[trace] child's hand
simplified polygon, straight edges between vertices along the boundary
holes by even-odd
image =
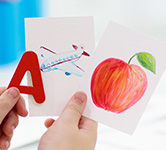
[[[9,148],[11,139],[13,134],[13,130],[17,127],[18,123],[18,115],[25,117],[28,113],[26,109],[25,104],[23,97],[22,98],[18,89],[13,87],[7,90],[3,87],[0,87],[0,149],[5,150]]]
[[[38,149],[41,150],[93,150],[95,146],[97,135],[97,124],[96,122],[92,120],[82,116],[83,110],[84,110],[87,98],[84,92],[77,92],[70,100],[63,111],[59,118],[55,121],[52,119],[47,119],[45,123],[45,125],[48,129],[44,135],[42,137],[39,143],[39,145]]]

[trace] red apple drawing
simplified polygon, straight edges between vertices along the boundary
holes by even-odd
[[[141,65],[147,69],[155,73],[155,67],[156,65],[154,57],[150,54],[145,52],[141,52],[132,56],[128,63],[127,63],[122,60],[115,58],[109,58],[101,62],[95,69],[92,75],[91,82],[91,96],[94,103],[97,107],[116,113],[120,113],[126,110],[132,106],[139,101],[144,94],[146,90],[147,86],[147,77],[144,71],[138,66],[130,63],[133,57],[136,56]]]

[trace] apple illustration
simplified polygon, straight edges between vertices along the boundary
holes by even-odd
[[[139,101],[144,94],[146,90],[148,82],[147,81],[147,77],[144,71],[138,66],[130,63],[133,58],[133,57],[137,56],[137,60],[139,61],[142,66],[151,71],[155,74],[155,61],[154,57],[150,54],[145,52],[140,52],[132,56],[128,63],[124,62],[125,61],[115,58],[109,58],[101,62],[95,69],[92,75],[91,82],[91,96],[94,103],[97,107],[116,113],[120,113],[126,110],[132,106]]]

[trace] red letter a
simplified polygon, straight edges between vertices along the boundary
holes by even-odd
[[[8,88],[13,87],[13,86],[18,88],[20,91],[20,93],[28,94],[32,94],[34,98],[37,103],[41,103],[45,101],[45,96],[42,79],[37,56],[34,52],[30,51],[28,51],[23,54],[23,55],[12,78],[8,87]],[[20,86],[20,84],[27,70],[31,72],[31,75],[33,86]]]

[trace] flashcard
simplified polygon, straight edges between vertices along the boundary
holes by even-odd
[[[88,99],[87,105],[83,115],[116,129],[125,132],[129,134],[133,133],[157,85],[163,73],[166,66],[165,58],[166,44],[156,39],[152,38],[111,21],[108,26],[95,51],[94,55],[90,57],[90,63],[86,73],[80,83],[78,90],[81,90],[87,93]]]
[[[29,95],[29,104],[30,116],[55,116],[59,115],[70,98],[75,92],[78,86],[78,84],[84,75],[88,66],[84,65],[89,62],[90,58],[95,46],[94,35],[94,30],[93,17],[65,17],[59,18],[29,18],[25,19],[26,46],[26,50],[35,52],[37,54],[39,62],[41,74],[43,82],[46,100],[42,103],[36,103],[32,95]],[[28,74],[28,85],[32,86],[31,76],[32,75]]]

